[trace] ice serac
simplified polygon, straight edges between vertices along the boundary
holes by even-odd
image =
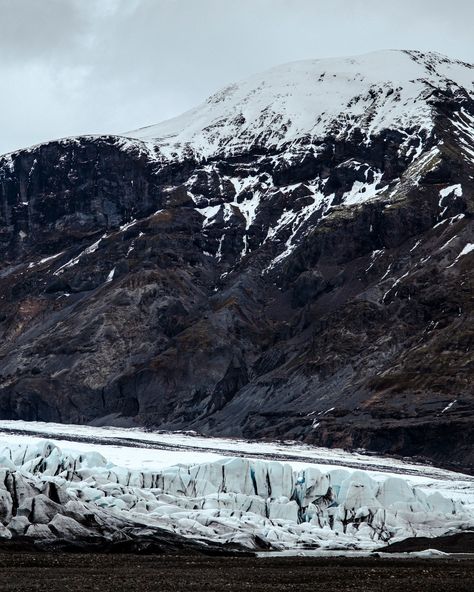
[[[452,500],[438,493],[427,494],[421,488],[410,486],[404,479],[380,474],[377,480],[365,472],[339,469],[323,470],[315,466],[295,470],[287,464],[228,457],[211,463],[172,466],[156,471],[114,465],[97,452],[64,452],[52,442],[36,443],[11,445],[0,451],[0,538],[31,542],[44,548],[70,544],[78,548],[95,545],[117,547],[121,544],[138,549],[168,543],[168,550],[186,549],[186,539],[194,539],[194,551],[204,551],[204,544],[226,545],[228,549],[271,549],[372,550],[411,536],[437,536],[474,528],[474,509],[472,499]]]
[[[124,425],[143,425],[258,438],[292,438],[322,445],[369,449],[392,454],[424,456],[460,468],[473,468],[473,311],[472,290],[474,163],[474,66],[433,53],[386,51],[358,57],[307,61],[281,66],[226,88],[186,114],[167,122],[122,135],[74,137],[36,146],[0,158],[0,299],[0,414],[1,418]]]

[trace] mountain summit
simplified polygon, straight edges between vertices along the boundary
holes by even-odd
[[[230,85],[210,97],[206,102],[176,118],[125,135],[154,144],[163,155],[178,157],[188,153],[203,158],[234,155],[246,150],[262,148],[279,149],[292,142],[309,144],[332,135],[338,138],[361,132],[365,140],[385,129],[404,129],[416,127],[420,132],[428,133],[432,129],[436,100],[440,93],[474,97],[474,67],[470,64],[452,60],[439,54],[410,51],[388,50],[351,58],[339,58],[301,61],[277,67],[239,83]]]
[[[358,57],[303,61],[281,66],[229,87],[178,118],[119,136],[86,136],[50,142],[1,157],[0,266],[0,416],[4,418],[191,429],[213,434],[296,439],[314,443],[425,457],[466,469],[473,464],[474,360],[473,356],[474,158],[474,66],[432,53],[385,51]]]

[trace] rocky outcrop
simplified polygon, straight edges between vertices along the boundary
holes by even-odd
[[[451,535],[433,538],[419,537],[411,537],[402,541],[389,545],[383,549],[383,553],[414,553],[422,551],[434,549],[443,553],[472,553],[474,546],[474,532],[470,531],[468,532],[462,532]]]
[[[267,112],[255,118],[269,134],[241,122],[231,143],[225,118],[202,131],[203,145],[182,131],[174,144],[167,135],[160,138],[84,137],[52,142],[0,158],[0,416],[4,418],[98,424],[137,425],[257,438],[298,439],[317,444],[374,450],[385,453],[424,457],[465,469],[473,466],[473,288],[474,103],[469,91],[444,75],[426,83],[431,68],[449,68],[470,76],[471,66],[411,53],[402,58],[428,69],[417,76],[418,94],[406,98],[406,108],[397,96],[383,100],[372,82],[359,97],[364,114],[322,119],[316,132],[297,134],[287,111],[287,122],[267,123]],[[205,107],[205,113],[245,111],[231,98],[214,97]],[[258,103],[268,84],[247,95]],[[377,87],[387,94],[391,87],[385,83]]]

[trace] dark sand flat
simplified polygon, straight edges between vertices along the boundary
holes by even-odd
[[[324,590],[378,592],[406,592],[412,590],[419,592],[472,592],[474,579],[474,558],[413,559],[367,558],[333,558],[329,559],[294,557],[270,558],[139,555],[9,552],[0,554],[0,591],[31,592],[41,591],[54,592],[86,591],[109,592],[193,591],[220,592],[228,591],[277,592],[292,590],[300,592]]]

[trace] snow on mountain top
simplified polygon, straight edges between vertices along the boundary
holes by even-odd
[[[452,60],[439,54],[410,51],[386,50],[355,57],[298,61],[273,68],[236,84],[230,85],[213,95],[201,105],[175,118],[125,134],[129,137],[157,144],[164,155],[171,157],[186,148],[194,154],[205,158],[219,153],[234,154],[256,145],[277,148],[289,142],[303,138],[322,139],[329,133],[337,135],[357,127],[361,129],[366,138],[386,128],[404,128],[416,126],[421,130],[430,130],[432,108],[428,99],[433,94],[433,88],[458,90],[463,89],[474,97],[474,65]]]

